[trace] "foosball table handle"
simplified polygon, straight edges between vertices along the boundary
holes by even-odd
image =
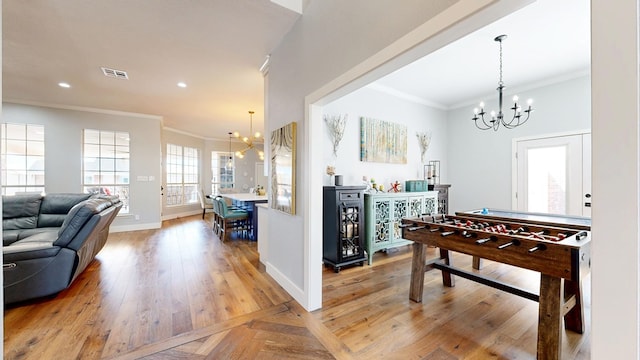
[[[497,241],[497,238],[494,236],[490,236],[489,238],[485,238],[477,240],[476,243],[477,244],[481,245],[490,241]]]
[[[416,231],[418,230],[427,228],[427,226],[412,226],[414,227],[410,227],[409,226],[408,231]]]
[[[588,235],[586,231],[582,231],[576,234],[576,240],[579,241],[585,239]]]
[[[509,242],[498,246],[498,249],[504,249],[508,247],[513,245],[518,246],[520,245],[520,240],[516,239],[513,240]]]
[[[537,251],[542,251],[546,250],[546,245],[541,243],[533,247],[528,250],[529,253],[533,253]]]

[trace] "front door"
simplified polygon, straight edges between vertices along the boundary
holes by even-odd
[[[516,140],[516,161],[517,165],[516,176],[517,189],[515,195],[515,202],[519,211],[584,216],[590,216],[591,196],[591,177],[590,133],[558,136],[552,136],[534,139]]]

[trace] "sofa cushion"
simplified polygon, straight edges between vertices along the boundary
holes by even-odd
[[[3,246],[7,246],[14,242],[19,240],[19,235],[22,230],[18,229],[14,229],[8,230],[3,229],[2,233],[3,239]]]
[[[31,254],[23,254],[31,258],[37,257],[35,251],[41,251],[41,255],[52,256],[58,252],[58,249],[54,249],[53,244],[57,237],[57,230],[48,230],[30,236],[16,242],[8,246],[3,247],[3,254],[5,255],[17,253],[32,252]]]
[[[3,229],[7,230],[16,229],[36,228],[42,199],[42,195],[38,194],[31,194],[27,195],[2,196],[3,214]]]
[[[57,232],[59,229],[59,227],[46,227],[42,228],[24,229],[19,229],[3,230],[3,246],[7,246],[17,241],[28,237],[38,233],[49,231],[53,231]]]
[[[74,206],[80,202],[88,199],[92,194],[66,193],[56,193],[54,194],[47,194],[42,200],[37,225],[38,228],[49,227],[61,227],[67,214],[71,209]]]

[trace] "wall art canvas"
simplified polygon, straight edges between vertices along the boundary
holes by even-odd
[[[406,125],[399,124],[370,118],[360,117],[361,141],[361,161],[372,162],[407,164],[407,129]]]
[[[290,214],[295,214],[295,188],[296,166],[296,121],[289,124],[276,130],[272,131],[270,152],[271,158],[271,183],[270,204],[271,208]]]

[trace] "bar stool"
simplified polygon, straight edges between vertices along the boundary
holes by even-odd
[[[246,232],[249,219],[249,215],[246,210],[238,209],[230,209],[222,198],[216,199],[220,212],[219,216],[221,220],[220,225],[221,236],[219,235],[220,239],[224,241],[230,237],[230,232],[235,232],[239,231]]]
[[[220,196],[218,196],[213,199],[212,200],[214,214],[213,225],[212,223],[212,228],[215,234],[220,237],[221,232],[220,221],[220,208],[218,202],[220,198]]]

